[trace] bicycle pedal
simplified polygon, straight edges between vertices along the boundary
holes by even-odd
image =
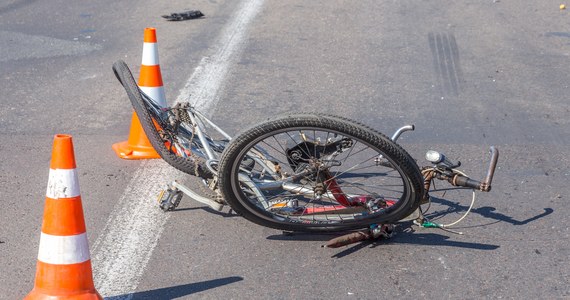
[[[160,193],[158,198],[159,206],[163,211],[171,211],[175,209],[179,204],[181,200],[183,195],[181,191],[177,189],[167,188],[166,190],[162,190]]]

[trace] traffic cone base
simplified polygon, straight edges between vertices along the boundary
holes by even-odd
[[[145,134],[138,117],[136,113],[133,113],[131,124],[130,132],[128,140],[118,143],[113,144],[112,147],[116,153],[120,158],[133,160],[140,159],[151,159],[160,158],[160,155],[155,151],[150,142]]]
[[[84,262],[80,264],[60,265],[49,264],[38,260],[37,265],[38,271],[36,274],[36,287],[23,299],[48,299],[52,300],[57,299],[103,299],[98,293],[95,288],[92,279],[92,269],[90,260]]]
[[[35,289],[31,292],[30,292],[24,300],[32,299],[43,300],[67,299],[72,300],[70,299],[77,300],[101,300],[103,299],[97,292],[85,291],[75,294],[71,294],[63,296],[55,296],[45,295],[41,289]]]

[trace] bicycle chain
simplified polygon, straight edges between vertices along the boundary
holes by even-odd
[[[188,109],[192,106],[187,102],[181,102],[176,104],[169,110],[171,110],[174,116],[174,121],[177,123],[173,124],[176,128],[180,123],[184,122],[189,123],[191,124],[191,120],[188,114]]]
[[[206,184],[202,185],[200,184],[198,185],[201,191],[205,197],[212,199],[212,200],[221,204],[227,204],[227,203],[219,191],[217,181],[217,175],[210,179],[206,179],[198,175],[199,159],[202,159],[192,153],[191,156],[195,160],[194,176],[206,180],[208,188],[205,188]]]

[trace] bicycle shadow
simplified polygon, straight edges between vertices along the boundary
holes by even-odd
[[[266,237],[267,240],[284,241],[319,241],[326,242],[334,238],[352,232],[350,231],[344,231],[325,233],[317,233],[295,232],[288,232],[284,231],[280,234],[277,234]]]
[[[198,207],[193,207],[177,208],[167,212],[169,213],[173,213],[186,211],[203,210],[209,213],[220,216],[224,218],[226,218],[241,217],[230,208],[229,210],[225,211],[218,211],[213,209],[208,206],[200,206]]]
[[[498,249],[499,245],[470,242],[466,242],[451,240],[450,236],[434,233],[428,233],[406,232],[404,230],[410,227],[405,227],[406,225],[402,224],[403,229],[397,229],[396,235],[389,239],[384,239],[368,240],[356,243],[348,248],[331,256],[331,258],[341,258],[365,248],[375,248],[380,246],[400,244],[407,244],[429,246],[453,247],[488,251]],[[320,234],[302,233],[290,233],[268,236],[267,240],[292,241],[320,241],[325,242],[349,232],[337,232],[335,233]]]
[[[216,288],[237,282],[242,281],[244,277],[236,276],[228,277],[204,281],[170,287],[163,288],[147,291],[137,292],[130,294],[126,294],[103,298],[106,300],[124,300],[128,299],[131,300],[144,299],[163,300],[179,298],[201,292],[207,290]]]
[[[495,212],[497,208],[487,206],[476,208],[471,210],[471,213],[475,213],[487,218],[496,220],[496,222],[489,223],[491,224],[502,222],[509,223],[516,226],[525,225],[536,220],[547,216],[555,211],[551,208],[543,208],[544,212],[537,215],[521,221],[517,220],[510,216],[497,212]],[[469,206],[462,205],[457,202],[450,201],[442,198],[431,196],[431,202],[447,206],[448,209],[431,213],[425,216],[433,220],[448,214],[456,212],[466,212]],[[474,227],[483,226],[482,224],[477,226],[469,226]],[[483,224],[488,226],[489,224]]]
[[[374,248],[381,246],[399,244],[408,244],[426,246],[432,246],[453,247],[489,251],[499,249],[499,245],[468,242],[450,240],[450,236],[433,233],[419,233],[400,233],[388,240],[381,240],[365,241],[355,245],[331,256],[333,258],[341,258],[367,247]]]

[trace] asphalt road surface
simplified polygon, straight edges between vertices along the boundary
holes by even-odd
[[[73,134],[96,288],[107,299],[162,299],[185,298],[226,299],[423,299],[469,299],[492,298],[523,299],[570,299],[570,228],[568,223],[570,120],[570,11],[559,9],[560,1],[441,1],[271,1],[267,0],[153,1],[116,1],[10,0],[0,3],[0,201],[0,299],[22,299],[33,287],[53,134]],[[260,227],[228,212],[216,213],[185,198],[176,212],[163,213],[155,206],[155,195],[169,180],[178,179],[194,187],[199,183],[159,161],[130,161],[118,159],[110,145],[128,138],[131,112],[127,97],[110,70],[116,59],[124,59],[138,76],[144,27],[157,27],[160,61],[168,102],[190,99],[232,135],[274,115],[298,110],[332,113],[359,120],[389,135],[402,125],[414,123],[417,129],[398,140],[422,166],[424,151],[434,148],[462,161],[464,170],[474,177],[484,177],[490,144],[502,151],[491,194],[479,194],[472,214],[457,227],[464,235],[400,224],[393,239],[330,249],[320,247],[335,235],[282,235],[279,231]],[[430,215],[443,223],[458,219],[468,206],[472,195],[437,195]],[[201,19],[168,23],[161,15],[197,8],[207,15]]]

